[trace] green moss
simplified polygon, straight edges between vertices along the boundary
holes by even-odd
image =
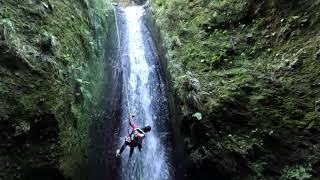
[[[104,73],[106,50],[105,46],[108,39],[108,12],[111,6],[109,1],[96,0],[92,1],[72,1],[68,0],[54,1],[49,0],[41,1],[30,0],[17,3],[12,0],[0,2],[0,42],[1,48],[7,48],[9,60],[6,66],[0,66],[1,81],[0,86],[0,93],[3,97],[0,100],[7,103],[1,111],[0,122],[4,119],[22,119],[17,121],[17,134],[27,132],[28,126],[23,122],[32,123],[40,120],[48,114],[52,115],[58,123],[59,133],[58,144],[50,153],[54,154],[56,159],[61,160],[59,165],[66,175],[72,177],[78,173],[81,166],[85,165],[85,156],[88,146],[88,133],[91,122],[91,112],[102,90],[101,86],[105,77]],[[41,164],[51,164],[50,160]],[[37,167],[37,164],[31,164],[30,167]]]
[[[247,176],[253,179],[261,179],[268,178],[268,172],[262,172],[275,164],[284,167],[288,162],[278,164],[269,156],[276,156],[273,147],[265,147],[262,143],[272,137],[279,140],[279,147],[288,146],[280,134],[282,133],[298,140],[301,134],[295,131],[317,129],[319,114],[319,84],[318,79],[319,75],[319,39],[316,30],[319,26],[319,21],[314,21],[312,17],[318,17],[316,9],[319,5],[314,3],[310,6],[311,1],[306,1],[300,8],[289,2],[263,1],[253,1],[249,0],[239,1],[230,0],[208,1],[196,0],[192,1],[170,0],[154,0],[150,2],[155,12],[156,25],[160,26],[163,44],[167,48],[168,68],[176,95],[182,110],[185,116],[198,111],[203,114],[203,119],[200,123],[207,129],[206,133],[215,132],[214,144],[221,144],[221,149],[203,142],[201,145],[220,150],[216,153],[220,155],[225,151],[238,153],[250,164],[248,168],[254,171],[253,175]],[[185,86],[191,79],[197,79],[199,86],[196,90]],[[198,152],[191,152],[194,163],[200,162]],[[268,159],[268,164],[263,160],[252,161],[250,157],[255,156],[256,151],[261,159]],[[185,144],[191,147],[199,141],[195,137]],[[196,103],[190,103],[187,97],[198,97]],[[288,154],[300,156],[293,150],[288,150]],[[280,174],[281,169],[277,169],[271,173]],[[308,150],[312,151],[313,145],[308,143]],[[298,174],[294,168],[288,171]],[[294,145],[292,149],[300,149]],[[276,174],[274,178],[280,178]],[[194,104],[198,104],[195,108]]]

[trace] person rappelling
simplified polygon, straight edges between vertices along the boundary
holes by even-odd
[[[139,126],[137,124],[133,123],[133,118],[136,116],[132,115],[131,116],[129,119],[129,124],[132,130],[130,134],[125,139],[124,143],[120,149],[117,149],[116,153],[116,157],[119,158],[121,157],[121,153],[123,152],[127,145],[130,146],[130,153],[129,157],[131,158],[133,154],[134,150],[135,147],[139,147],[138,148],[141,153],[142,147],[142,143],[145,137],[145,134],[150,131],[151,131],[151,126],[146,126],[143,128],[139,128]]]

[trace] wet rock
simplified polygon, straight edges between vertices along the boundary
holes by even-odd
[[[3,47],[1,43],[0,44],[0,67],[2,67],[6,69],[11,72],[25,71],[27,68],[26,63],[24,63],[23,59],[22,59],[13,51],[9,49],[10,48],[3,45]]]
[[[320,49],[316,52],[315,57],[315,59],[319,61],[320,61]]]
[[[133,0],[134,3],[138,5],[142,5],[147,1],[145,0]]]
[[[61,171],[57,168],[56,167],[44,166],[45,167],[30,168],[26,171],[25,180],[61,180],[66,180],[66,179],[63,175]]]
[[[52,35],[45,34],[40,43],[41,49],[45,52],[50,53],[54,53],[55,51],[55,49],[58,43],[56,37]]]
[[[26,179],[25,175],[29,169],[45,166],[55,170],[59,164],[70,160],[60,158],[65,155],[70,157],[75,151],[79,154],[85,152],[88,126],[82,126],[80,131],[70,127],[74,118],[70,107],[75,103],[74,86],[75,78],[91,77],[92,82],[99,83],[103,80],[88,74],[94,73],[88,69],[95,69],[95,73],[105,74],[104,60],[107,59],[104,46],[108,40],[106,12],[98,11],[97,5],[107,7],[104,0],[91,1],[83,0],[77,2],[67,1],[37,0],[20,1],[8,0],[0,0],[0,27],[0,177],[7,180],[16,179]],[[79,106],[77,110],[82,117],[81,122],[90,121],[90,110],[87,111],[87,107]],[[80,163],[75,166],[65,167],[70,176],[74,175],[73,170],[79,168]],[[39,179],[64,179],[58,177],[54,178],[56,173],[49,174],[37,178]],[[74,70],[80,64],[88,64],[88,68]],[[93,42],[83,41],[80,36],[84,36]],[[72,162],[80,162],[80,157],[76,161],[73,157]],[[39,168],[37,174],[46,168]],[[76,134],[81,134],[81,138],[72,135]],[[37,175],[28,179],[36,180]],[[101,49],[97,48],[96,44],[101,44]],[[73,16],[74,22],[67,19]],[[57,37],[61,38],[61,45],[58,41]],[[77,140],[78,147],[73,146]]]
[[[296,58],[294,59],[292,60],[294,61],[290,61],[288,68],[290,70],[292,70],[302,66],[304,62],[302,59]]]
[[[316,101],[315,102],[315,111],[320,112],[320,99]]]

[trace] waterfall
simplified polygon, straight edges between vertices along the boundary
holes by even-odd
[[[121,162],[121,179],[126,180],[166,180],[172,178],[172,170],[170,160],[170,146],[168,143],[168,123],[169,117],[168,113],[167,100],[165,94],[165,86],[162,78],[159,72],[160,65],[155,45],[147,28],[143,22],[144,10],[142,6],[127,7],[124,11],[124,20],[120,28],[121,34],[121,54],[120,58],[123,70],[123,76],[122,107],[123,111],[121,119],[119,144],[119,148],[123,143],[125,138],[130,131],[129,126],[129,111],[136,116],[134,120],[141,128],[148,124],[153,128],[145,137],[141,154],[136,147],[132,158],[129,158],[129,147],[128,145],[122,155]]]

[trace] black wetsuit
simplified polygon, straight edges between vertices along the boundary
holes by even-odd
[[[130,120],[130,125],[133,130],[132,131],[129,136],[125,139],[125,141],[120,150],[119,154],[121,154],[124,150],[127,145],[130,146],[130,153],[129,157],[131,158],[133,154],[134,148],[134,147],[138,147],[138,148],[141,153],[142,146],[142,142],[144,138],[145,134],[144,131],[139,128],[138,127],[136,124],[132,124]]]

